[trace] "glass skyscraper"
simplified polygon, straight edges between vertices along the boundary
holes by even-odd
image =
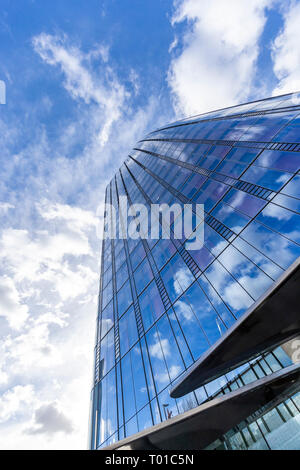
[[[188,380],[189,371],[235,326],[297,261],[300,255],[300,93],[257,101],[196,116],[167,125],[149,134],[139,141],[106,189],[106,204],[114,206],[118,220],[120,198],[126,196],[130,204],[142,204],[150,209],[152,204],[204,205],[204,244],[199,250],[189,250],[186,243],[192,236],[177,238],[164,236],[168,228],[174,233],[177,219],[170,217],[170,228],[160,219],[161,229],[157,238],[146,237],[143,232],[139,238],[120,237],[120,226],[115,239],[105,238],[102,243],[101,271],[95,353],[95,368],[90,421],[90,448],[101,449],[156,425],[172,423],[172,417],[198,408],[205,403],[214,403],[216,397],[228,396],[273,376],[280,377],[284,370],[297,372],[297,342],[280,345],[278,339],[240,361],[199,386],[176,398],[172,390],[180,381]],[[266,401],[274,404],[260,407],[241,419],[237,416],[234,425],[204,445],[199,441],[199,448],[254,449],[300,448],[300,398],[298,375],[291,388],[279,397],[274,396]],[[283,315],[289,317],[289,309]]]

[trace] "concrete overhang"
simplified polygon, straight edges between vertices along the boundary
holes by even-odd
[[[245,419],[275,400],[277,404],[291,393],[295,393],[300,388],[300,364],[296,364],[265,377],[235,391],[209,401],[192,410],[188,411],[162,423],[131,436],[103,449],[104,450],[199,450],[204,448]]]
[[[300,256],[267,291],[248,310],[220,339],[184,373],[171,390],[170,394],[172,398],[178,398],[188,393],[264,353],[295,337],[300,334],[300,300],[299,296],[300,288]]]

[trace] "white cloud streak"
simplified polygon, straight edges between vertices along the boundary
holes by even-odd
[[[73,98],[82,100],[87,104],[96,103],[101,109],[104,116],[104,121],[99,136],[99,144],[103,146],[107,141],[109,137],[111,127],[115,121],[119,118],[126,99],[129,95],[122,84],[118,80],[109,65],[104,69],[105,77],[94,77],[91,72],[84,64],[87,60],[91,58],[91,53],[86,56],[79,49],[74,46],[68,46],[66,36],[60,37],[43,33],[33,38],[33,45],[35,50],[47,64],[60,67],[61,71],[65,77],[63,85]],[[96,51],[96,56],[100,55],[105,63],[108,59],[108,50],[103,46]],[[93,57],[95,57],[95,51],[93,51]]]

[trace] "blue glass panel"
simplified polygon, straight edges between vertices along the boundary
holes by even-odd
[[[136,268],[146,256],[144,248],[142,243],[140,242],[131,254],[130,257],[133,271],[134,270],[137,269]]]
[[[156,395],[156,391],[151,368],[149,360],[148,350],[146,345],[145,338],[144,336],[140,341],[140,345],[142,353],[145,370],[146,378],[148,386],[148,390],[150,398],[151,399]]]
[[[173,332],[170,326],[169,320],[167,316],[163,316],[157,323],[157,331],[161,346],[168,369],[169,374],[171,381],[175,380],[178,376],[184,369],[184,365],[181,357],[179,351]]]
[[[187,161],[192,164],[197,166],[197,162],[205,155],[207,151],[211,146],[208,144],[199,144],[195,149],[194,151],[189,157]]]
[[[274,141],[279,142],[300,142],[299,136],[300,134],[300,118],[298,116],[294,119],[284,128],[275,136]]]
[[[152,282],[141,295],[139,298],[141,313],[145,330],[146,330],[161,316],[164,311],[164,307],[158,290],[155,283],[156,282]]]
[[[219,137],[219,139],[223,139],[225,140],[229,139],[234,141],[235,140],[239,140],[240,138],[249,128],[255,121],[257,119],[254,117],[247,117],[249,118],[237,119],[231,119],[227,121],[224,121]],[[231,113],[228,109],[228,114],[232,114]]]
[[[251,166],[243,175],[243,180],[251,183],[256,184],[275,191],[279,191],[286,182],[291,178],[292,174],[277,171],[259,167]]]
[[[136,325],[135,315],[133,307],[130,307],[127,311],[122,317],[119,321],[119,325],[120,345],[121,355],[125,355],[130,348],[135,344],[138,338],[137,326]]]
[[[139,237],[138,239],[128,238],[128,247],[130,254],[138,244],[140,241]]]
[[[168,315],[172,329],[176,338],[185,366],[188,367],[193,363],[193,358],[187,344],[186,340],[180,327],[176,316],[174,311],[171,308],[168,312]]]
[[[300,247],[279,234],[256,222],[252,222],[241,234],[243,238],[269,258],[274,260],[280,266],[284,269],[287,269],[298,256],[300,256]]]
[[[287,209],[278,206],[270,202],[262,212],[257,216],[257,220],[286,236],[288,238],[296,242],[300,243],[300,215],[297,214]]]
[[[183,413],[188,411],[198,406],[198,404],[194,393],[190,393],[179,399],[177,399],[177,404],[179,411],[179,413]]]
[[[235,320],[235,318],[232,313],[228,308],[221,297],[209,282],[205,275],[203,275],[198,278],[198,281],[201,287],[204,292],[209,292],[209,298],[216,312],[220,316],[220,320],[217,319],[217,325],[221,335],[223,334],[228,327],[232,326]]]
[[[300,199],[300,175],[295,175],[292,180],[282,189],[282,193]]]
[[[221,202],[220,202],[216,208],[212,211],[212,215],[218,220],[228,227],[234,232],[238,234],[249,222],[250,218],[236,211],[230,206]]]
[[[255,166],[259,166],[281,170],[289,172],[296,172],[300,167],[300,157],[299,153],[295,152],[285,152],[271,151],[265,150],[257,159],[255,162]]]
[[[274,353],[276,357],[282,365],[283,367],[287,367],[293,364],[292,360],[291,359],[288,355],[282,348],[283,347],[278,347],[272,352]]]
[[[200,404],[207,400],[208,396],[208,395],[204,387],[200,387],[194,391],[197,398],[199,404]]]
[[[102,308],[104,309],[108,303],[109,303],[112,298],[113,294],[112,287],[112,281],[110,281],[106,287],[104,289],[102,295]]]
[[[107,418],[108,436],[114,434],[117,429],[117,418],[116,395],[116,389],[115,374],[115,370],[113,370],[106,376],[106,381],[107,407]]]
[[[287,196],[283,194],[278,194],[272,201],[272,203],[275,203],[281,206],[292,210],[296,212],[300,213],[300,200]]]
[[[152,420],[151,412],[150,407],[148,404],[146,407],[137,414],[138,426],[139,431],[141,431],[153,425],[154,424]]]
[[[120,268],[117,272],[116,275],[117,289],[119,290],[128,278],[128,274],[127,263],[125,262]]]
[[[193,197],[207,179],[205,176],[195,173],[197,174],[193,174],[191,178],[186,182],[181,191],[187,198],[192,199]]]
[[[294,117],[293,113],[281,113],[277,115],[273,114],[265,115],[259,118],[255,121],[254,125],[249,128],[242,136],[239,140],[246,141],[244,140],[257,141],[269,141],[274,137],[274,141],[278,141],[276,135],[280,129],[284,126]]]
[[[229,246],[219,257],[218,259],[223,265],[234,277],[247,292],[256,300],[261,296],[274,281],[261,270],[254,265],[253,262],[248,259],[232,246]]]
[[[180,190],[181,185],[185,182],[188,177],[192,175],[192,171],[181,167],[178,169],[178,172],[175,178],[176,184],[176,189]],[[175,184],[171,185],[174,186],[174,185]]]
[[[129,352],[121,361],[122,377],[123,390],[124,404],[124,409],[125,421],[129,420],[136,412],[135,397],[133,380],[132,375],[132,370],[131,357]]]
[[[227,381],[226,381],[225,377],[221,377],[205,385],[205,388],[208,395],[210,396],[214,394],[218,391],[224,386],[225,386]]]
[[[247,167],[247,165],[246,164],[229,161],[224,161],[220,163],[216,169],[217,172],[230,176],[230,177],[239,178],[243,172],[244,172]]]
[[[144,407],[148,401],[148,396],[144,370],[142,359],[141,352],[139,345],[136,345],[131,352],[132,370],[133,380],[135,392],[136,405],[137,411]]]
[[[267,274],[275,281],[283,272],[281,268],[271,260],[268,258],[255,248],[241,238],[235,239],[232,244],[246,256],[254,263],[258,266]]]
[[[214,260],[214,256],[212,254],[206,247],[207,246],[203,246],[200,250],[194,250],[190,251],[190,253],[191,257],[195,260],[200,269],[203,270]],[[206,228],[205,226],[204,231]]]
[[[111,255],[111,249],[109,246],[109,251],[105,251],[103,256],[104,260],[104,273],[107,269],[111,268],[111,264],[112,260]]]
[[[174,245],[171,241],[167,240],[160,240],[155,246],[152,250],[152,253],[155,260],[157,266],[159,270],[165,265],[168,260],[172,257],[176,250]]]
[[[111,301],[103,311],[101,315],[100,326],[101,324],[101,338],[103,338],[113,325],[114,321],[113,308],[113,302]]]
[[[177,415],[178,413],[178,409],[177,405],[176,400],[171,398],[169,394],[169,390],[164,390],[158,395],[158,399],[162,420],[164,421],[173,417]]]
[[[105,443],[105,447],[108,446],[109,446],[117,442],[118,438],[118,433],[116,433],[108,439]]]
[[[212,209],[215,204],[219,201],[229,188],[229,187],[219,182],[214,181],[210,180],[205,183],[197,194],[193,199],[196,203],[200,204],[204,204],[204,209],[207,213]]]
[[[161,423],[161,419],[160,410],[156,399],[150,403],[152,412],[153,420],[154,420],[154,424],[158,424]]]
[[[134,273],[135,282],[137,291],[139,293],[143,291],[143,290],[152,279],[153,277],[152,271],[150,267],[149,263],[147,259],[144,259],[144,260],[136,270]]]
[[[108,439],[111,435],[115,433],[117,429],[116,396],[115,371],[113,370],[103,379],[99,385],[99,398],[98,421],[98,445],[99,445]]]
[[[129,281],[126,281],[126,282],[123,287],[119,290],[117,294],[118,308],[118,314],[120,318],[123,313],[124,313],[131,304],[133,300],[132,299],[131,289]]]
[[[223,162],[227,161],[231,161],[250,164],[255,158],[259,153],[262,150],[258,150],[246,148],[233,148],[226,156]]]
[[[224,197],[224,201],[235,209],[237,209],[243,212],[248,216],[253,217],[266,205],[267,201],[261,199],[251,195],[235,189],[231,189],[228,194]]]
[[[205,336],[202,328],[198,318],[195,314],[191,306],[187,297],[184,294],[173,306],[179,323],[181,327],[187,343],[193,356],[194,360],[197,360],[201,355],[204,352],[208,349],[209,344],[207,339]]]
[[[191,286],[185,294],[185,296],[198,319],[210,344],[212,344],[221,337],[220,328],[220,319],[217,315],[212,305],[198,283],[196,282]]]
[[[209,280],[219,294],[230,308],[235,314],[237,316],[241,315],[253,303],[253,299],[248,295],[238,282],[234,280],[234,279],[217,260],[206,270],[206,275]]]
[[[125,428],[126,432],[126,436],[129,436],[134,434],[138,432],[138,429],[137,418],[135,415],[131,420],[126,423]]]
[[[108,283],[112,278],[112,269],[111,264],[105,272],[104,271],[103,278],[103,288],[106,287],[106,286]]]
[[[121,369],[120,362],[116,365],[117,383],[117,390],[118,406],[119,426],[121,426],[124,424],[123,409],[123,399],[122,388],[121,373]]]
[[[273,354],[269,354],[265,356],[265,359],[268,364],[273,372],[275,372],[283,368],[281,366],[280,364],[276,358],[275,358]],[[243,374],[243,378],[244,380],[244,376]]]
[[[216,256],[222,251],[223,251],[228,244],[228,242],[210,227],[206,224],[205,227],[205,246],[211,251],[214,256]]]
[[[262,100],[255,103],[254,102],[253,110],[257,111],[285,107],[289,105],[290,101],[288,98],[288,95],[284,96],[282,96],[274,97]]]
[[[166,365],[163,351],[159,337],[158,333],[155,326],[154,326],[146,335],[151,364],[153,370],[156,387],[158,392],[165,388],[170,382],[170,379]]]
[[[175,301],[187,288],[194,280],[194,277],[181,258],[177,253],[169,262],[166,267],[162,270],[161,274],[163,279],[164,284],[168,292],[171,301]]]
[[[124,246],[115,258],[115,268],[117,271],[124,262],[125,262],[126,258],[126,256],[125,251]]]
[[[199,146],[198,146],[195,144],[188,144],[181,154],[180,153],[179,160],[180,160],[184,162],[190,161],[192,159],[193,161],[193,154],[200,151]],[[206,151],[209,148],[208,145],[204,145],[202,149],[202,152]]]
[[[206,157],[211,156],[212,156],[219,159],[220,160],[222,160],[225,156],[231,149],[232,148],[228,146],[216,145],[218,146],[214,146],[207,152]]]
[[[114,365],[115,361],[114,346],[114,333],[113,329],[102,339],[101,343],[100,356],[100,376],[104,376]]]
[[[123,248],[124,247],[124,243],[123,240],[118,238],[119,231],[118,233],[117,231],[117,238],[114,242],[115,257],[117,257]],[[116,215],[118,221],[118,212]],[[117,230],[118,228],[118,222],[117,224]]]

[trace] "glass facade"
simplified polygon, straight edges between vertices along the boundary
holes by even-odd
[[[227,392],[291,364],[291,359],[281,347],[200,388],[180,399],[172,399],[169,395],[170,387],[272,284],[300,255],[300,108],[295,94],[246,104],[182,120],[150,133],[138,143],[106,189],[106,203],[114,206],[118,219],[120,196],[127,196],[129,203],[142,204],[150,208],[151,204],[204,204],[204,245],[198,250],[188,251],[186,237],[169,239],[163,235],[168,228],[174,233],[177,221],[170,219],[170,228],[162,224],[158,238],[129,238],[103,239],[95,354],[95,373],[92,394],[90,445],[92,449],[99,449],[194,407],[219,394]],[[242,424],[211,448],[278,448],[278,432],[284,429],[299,437],[296,445],[300,446],[299,395],[289,398],[258,420]]]

